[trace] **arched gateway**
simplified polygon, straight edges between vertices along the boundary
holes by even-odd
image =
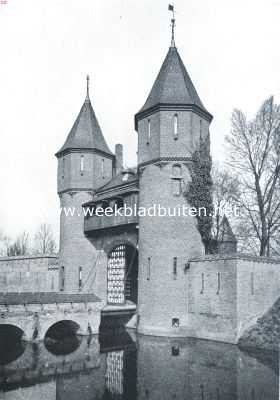
[[[107,281],[107,300],[108,304],[125,304],[126,301],[130,301],[137,304],[138,294],[138,252],[136,248],[127,244],[121,244],[113,248],[109,254],[108,258]]]

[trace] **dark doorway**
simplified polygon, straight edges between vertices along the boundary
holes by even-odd
[[[108,304],[125,304],[126,301],[130,301],[137,304],[138,294],[138,252],[136,248],[130,245],[121,244],[113,249],[109,255],[108,260],[108,275],[107,298]]]

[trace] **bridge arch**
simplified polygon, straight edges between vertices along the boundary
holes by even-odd
[[[12,322],[6,322],[8,323],[0,324],[0,336],[2,336],[7,333],[7,334],[9,333],[13,335],[19,336],[21,339],[24,334],[24,327],[19,324]]]
[[[80,325],[75,321],[71,319],[64,319],[62,320],[56,321],[50,325],[46,331],[44,336],[53,339],[60,340],[66,337],[72,336],[72,337],[76,335],[80,329]]]
[[[14,324],[6,323],[8,324],[0,324],[0,365],[5,365],[10,363],[14,361],[20,357],[25,351],[26,343],[22,341],[23,336],[24,332],[22,328]]]

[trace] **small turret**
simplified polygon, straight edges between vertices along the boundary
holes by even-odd
[[[105,140],[101,129],[91,103],[89,96],[89,77],[87,77],[87,91],[85,100],[72,128],[63,146],[56,154],[58,161],[58,193],[64,192],[70,190],[95,190],[99,187],[107,183],[112,177],[112,172],[114,156],[110,150]]]
[[[219,232],[217,244],[218,248],[218,253],[221,254],[229,254],[236,253],[237,251],[237,241],[236,237],[233,232],[229,222],[226,216],[224,215],[219,228]]]
[[[84,237],[84,218],[82,204],[92,200],[93,194],[99,187],[103,186],[112,179],[115,157],[110,150],[105,140],[90,100],[89,93],[89,77],[87,77],[87,89],[85,101],[63,146],[56,154],[58,161],[57,188],[60,199],[61,214],[60,219],[60,289],[69,292],[74,292],[85,290],[85,277],[89,275],[93,267],[97,254],[96,250],[90,242]],[[98,293],[97,287],[94,293]]]

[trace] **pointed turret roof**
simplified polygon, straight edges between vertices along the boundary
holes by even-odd
[[[207,111],[199,97],[195,88],[187,71],[176,47],[171,45],[167,54],[147,99],[144,105],[136,115],[136,119],[150,110],[157,106],[187,106],[203,113],[207,119],[211,120],[212,118],[211,114]]]
[[[219,237],[218,239],[223,242],[231,241],[232,242],[236,242],[237,240],[233,232],[227,217],[224,215],[221,222],[220,227]]]
[[[108,155],[113,157],[113,155],[108,146],[102,133],[101,129],[94,111],[90,100],[89,95],[88,84],[87,86],[87,93],[86,98],[75,122],[64,144],[60,150],[55,154],[58,156],[67,151],[74,150],[92,150],[99,151]]]

